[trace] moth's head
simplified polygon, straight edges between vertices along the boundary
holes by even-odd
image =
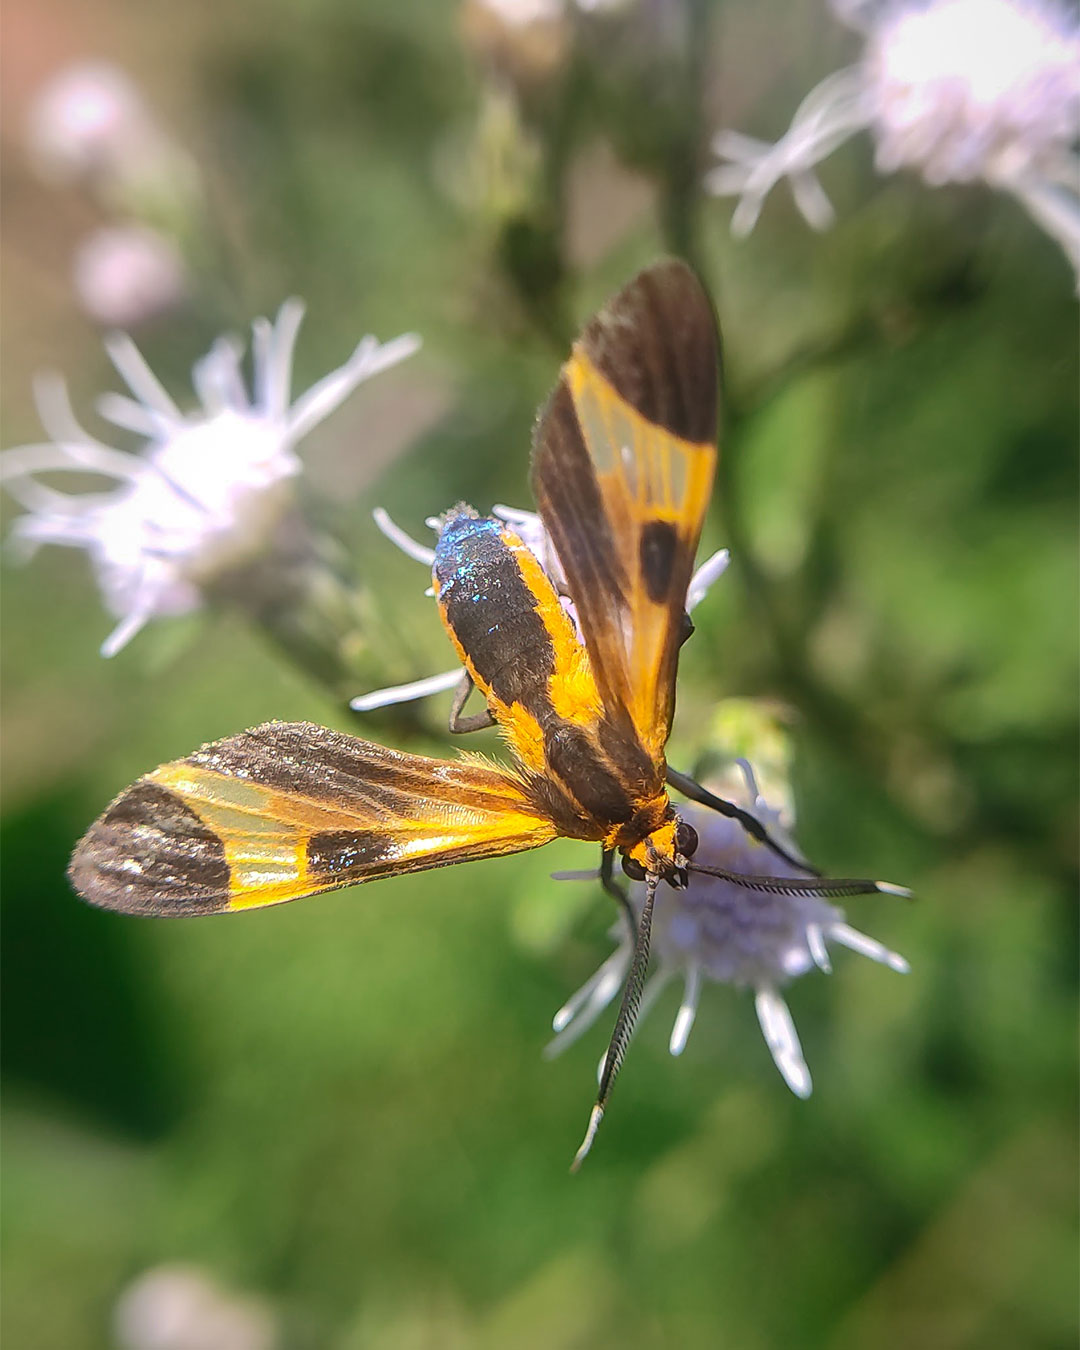
[[[668,882],[674,889],[684,889],[688,883],[687,872],[689,861],[698,847],[698,835],[694,828],[672,812],[671,818],[638,845],[622,854],[622,868],[625,874],[633,880],[646,880],[650,874]]]
[[[440,515],[432,518],[440,533],[448,527],[462,520],[475,520],[479,518],[479,512],[466,502],[459,502]]]

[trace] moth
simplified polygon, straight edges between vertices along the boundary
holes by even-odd
[[[635,952],[578,1166],[591,1145],[628,1044],[648,961],[651,921],[657,885],[685,886],[698,841],[667,795],[668,779],[688,795],[743,819],[745,815],[668,769],[664,752],[673,719],[678,651],[691,629],[683,607],[717,463],[718,331],[709,299],[694,274],[680,262],[666,260],[640,273],[585,327],[534,430],[531,478],[538,510],[558,554],[568,594],[561,596],[535,556],[506,523],[460,506],[447,515],[436,549],[432,579],[442,619],[466,673],[450,719],[452,731],[497,722],[513,761],[503,767],[466,753],[451,761],[412,755],[315,725],[272,722],[215,742],[143,776],[113,802],[76,847],[68,873],[75,890],[91,904],[131,914],[198,915],[257,908],[384,877],[532,849],[562,837],[601,843],[603,884],[620,900],[635,931]],[[700,867],[756,891],[845,896],[895,887],[864,880],[746,876]],[[638,923],[612,875],[616,856],[630,876],[647,882],[646,903]],[[488,704],[478,718],[461,715],[473,685]],[[752,816],[743,824],[779,851]]]

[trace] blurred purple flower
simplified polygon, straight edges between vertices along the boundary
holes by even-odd
[[[200,215],[202,192],[199,169],[191,155],[161,126],[135,82],[122,70],[106,62],[80,62],[64,67],[39,88],[29,105],[24,132],[28,160],[42,179],[57,185],[85,183],[109,210],[183,234],[195,228]]]
[[[116,1305],[113,1322],[117,1345],[123,1350],[274,1350],[280,1343],[277,1321],[268,1304],[253,1297],[239,1295],[222,1289],[210,1275],[196,1266],[161,1265],[144,1272],[125,1288]]]
[[[184,299],[187,289],[187,271],[176,242],[159,232],[140,225],[102,227],[84,239],[77,249],[74,262],[74,286],[82,308],[96,322],[109,327],[134,327],[173,308]]]
[[[159,134],[136,84],[120,69],[106,62],[80,62],[62,68],[38,89],[28,108],[25,137],[30,160],[44,178],[57,182],[67,182],[108,170],[132,148]]]
[[[658,968],[643,990],[639,1015],[643,1017],[672,978],[681,977],[684,993],[668,1044],[672,1055],[682,1054],[695,1019],[704,981],[754,989],[758,1021],[777,1068],[792,1091],[801,1098],[809,1095],[813,1085],[781,987],[815,967],[830,972],[828,943],[844,945],[901,973],[909,969],[903,958],[846,924],[843,911],[820,898],[780,896],[747,890],[722,879],[692,872],[685,890],[660,887],[655,900],[651,949]],[[803,876],[751,839],[739,823],[695,804],[682,803],[679,813],[699,832],[697,859],[703,864],[752,875]],[[611,929],[617,948],[553,1018],[556,1035],[546,1050],[550,1056],[559,1053],[588,1029],[621,991],[634,954],[625,920]],[[785,839],[779,815],[762,797],[748,761],[740,760],[745,789],[731,799],[755,814],[775,838]],[[645,884],[632,883],[629,896],[638,920],[644,904]],[[560,874],[559,880],[595,879],[596,872]]]

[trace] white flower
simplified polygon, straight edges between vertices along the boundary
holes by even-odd
[[[827,228],[835,216],[813,168],[854,133],[869,128],[876,142],[876,166],[882,174],[912,167],[931,185],[979,180],[1014,195],[1057,242],[1080,274],[1080,159],[1075,148],[1080,122],[1080,28],[1075,13],[1050,0],[887,0],[881,5],[833,3],[841,19],[867,30],[860,62],[825,79],[801,103],[786,134],[774,146],[727,130],[716,138],[713,146],[723,163],[706,177],[707,187],[716,194],[740,196],[731,227],[740,236],[752,231],[766,196],[783,177],[789,179],[799,210],[815,229]]]
[[[106,394],[96,404],[104,419],[145,439],[142,453],[133,454],[104,445],[81,427],[72,412],[63,381],[55,376],[38,381],[36,401],[49,442],[17,448],[0,455],[0,480],[28,512],[14,522],[13,535],[30,552],[44,542],[86,549],[105,603],[119,621],[101,648],[104,656],[114,655],[155,615],[184,613],[200,606],[204,582],[256,555],[288,500],[287,481],[301,470],[294,446],[337,407],[364,380],[415,352],[419,339],[408,334],[381,346],[372,336],[363,339],[347,362],[290,403],[293,350],[304,307],[295,299],[284,303],[274,323],[260,318],[253,325],[253,393],[249,395],[241,372],[242,345],[223,337],[193,368],[193,384],[201,406],[195,413],[182,414],[128,336],[114,335],[105,341],[108,354],[133,395]],[[117,481],[110,491],[68,494],[38,481],[37,475],[61,471],[97,474]]]
[[[488,11],[492,16],[508,27],[528,27],[534,24],[549,24],[557,22],[564,17],[568,8],[575,8],[583,12],[599,12],[616,11],[626,6],[628,0],[573,0],[570,6],[566,0],[476,0],[477,8]]]
[[[563,604],[577,628],[577,618],[572,601],[565,595],[566,580],[552,542],[538,514],[504,505],[494,505],[492,514],[507,523],[534,555],[563,598]],[[460,683],[463,670],[459,667],[403,685],[378,690],[353,698],[350,703],[352,710],[363,712],[424,697],[454,688]],[[691,613],[726,569],[730,560],[728,550],[722,549],[710,556],[694,573],[687,591],[686,610]],[[416,541],[392,521],[387,512],[380,507],[374,513],[375,522],[383,534],[407,555],[431,569],[435,559],[435,550]],[[430,517],[424,523],[438,535],[442,525],[439,517]],[[434,595],[430,587],[425,594]]]
[[[30,102],[25,130],[27,157],[41,179],[54,184],[86,183],[110,209],[141,218],[191,223],[201,195],[197,164],[158,122],[137,85],[120,68],[104,62],[81,62],[64,67],[39,88]]]
[[[117,1345],[123,1350],[272,1350],[280,1344],[277,1321],[266,1302],[225,1290],[207,1273],[196,1266],[162,1265],[146,1271],[126,1287],[115,1306],[113,1324]]]
[[[26,128],[27,147],[31,160],[43,177],[62,183],[108,169],[133,146],[159,133],[136,85],[121,69],[104,62],[80,62],[63,68],[40,87],[29,105]]]
[[[661,885],[655,897],[651,950],[657,969],[643,990],[639,1015],[643,1017],[670,980],[681,976],[685,990],[669,1041],[671,1055],[682,1054],[694,1022],[704,981],[753,989],[758,1020],[776,1066],[795,1095],[807,1097],[813,1087],[789,1010],[780,989],[814,967],[829,972],[828,942],[844,945],[901,973],[909,969],[903,958],[847,925],[843,911],[820,898],[783,896],[751,891],[715,877],[693,872],[684,891]],[[805,877],[749,837],[739,823],[702,807],[684,803],[679,812],[700,834],[696,862],[750,875]],[[632,961],[633,946],[624,920],[611,930],[618,943],[614,952],[556,1014],[547,1054],[558,1053],[590,1027],[621,990]],[[741,805],[753,812],[775,837],[781,837],[777,815],[761,797],[748,762],[739,761],[746,783]],[[645,884],[634,883],[629,894],[638,920],[643,907]],[[597,874],[564,874],[567,880]]]
[[[533,24],[555,22],[562,18],[565,8],[564,0],[479,0],[479,7],[490,12],[493,17],[509,27],[527,27]]]
[[[159,232],[140,225],[102,227],[86,237],[79,245],[74,259],[74,284],[76,293],[85,312],[98,323],[111,327],[135,326],[174,307],[184,298],[187,287],[186,267],[175,241]]]

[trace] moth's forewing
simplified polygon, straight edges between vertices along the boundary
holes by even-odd
[[[196,915],[271,905],[380,877],[533,848],[556,837],[556,829],[510,774],[469,759],[451,762],[405,754],[307,723],[270,723],[208,745],[187,758],[161,766],[126,790],[89,829],[73,855],[68,874],[76,891],[91,904],[128,913],[163,915]]]
[[[719,343],[711,302],[688,267],[671,260],[643,271],[586,327],[540,420],[533,440],[532,481],[538,508],[564,567],[600,692],[610,710],[625,709],[648,752],[659,761],[670,730],[678,649],[684,633],[685,599],[712,485],[716,455]]]

